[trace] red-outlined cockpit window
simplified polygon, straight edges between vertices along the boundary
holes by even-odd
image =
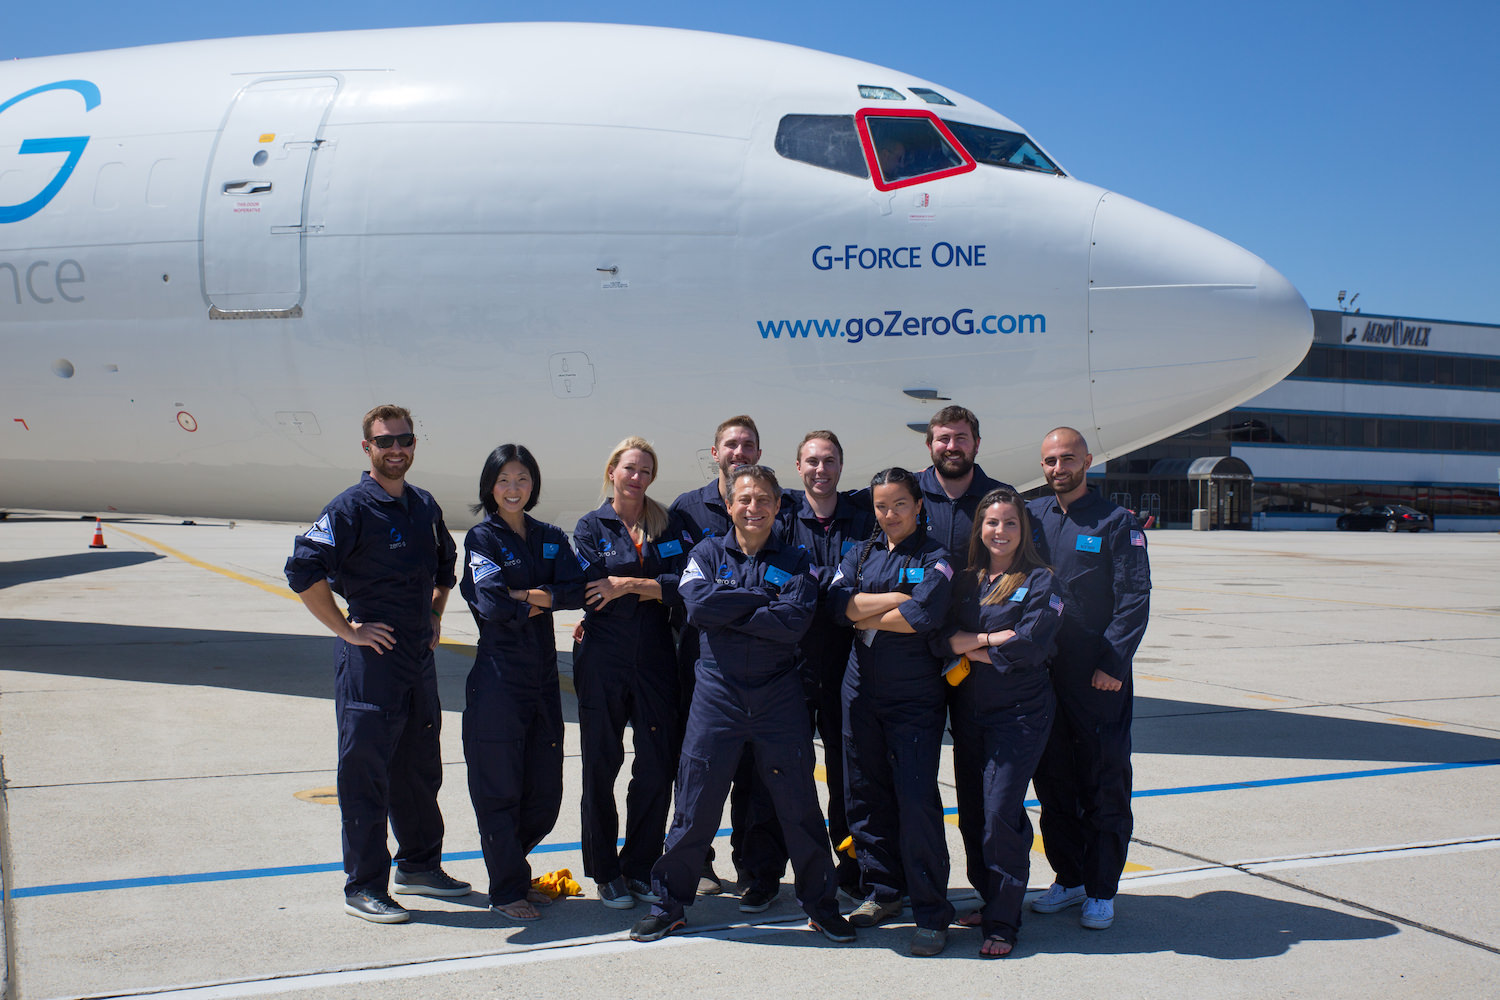
[[[861,144],[876,188],[882,192],[975,170],[977,163],[933,112],[919,109],[883,109],[865,108],[856,112],[855,116]]]

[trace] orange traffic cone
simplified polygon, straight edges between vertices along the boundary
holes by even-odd
[[[93,540],[89,547],[96,549],[101,549],[108,548],[103,539],[102,528],[102,519],[97,517]]]

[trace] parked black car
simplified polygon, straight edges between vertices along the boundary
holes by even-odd
[[[1366,506],[1355,512],[1340,516],[1336,521],[1338,530],[1370,530],[1383,529],[1389,533],[1405,529],[1414,532],[1424,530],[1435,530],[1432,520],[1426,515],[1408,506],[1397,504],[1388,504],[1380,506]]]

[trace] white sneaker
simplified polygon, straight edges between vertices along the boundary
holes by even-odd
[[[1030,906],[1033,911],[1047,914],[1054,913],[1081,902],[1086,898],[1085,886],[1065,887],[1055,881],[1044,894],[1032,900]]]
[[[1102,930],[1111,927],[1114,917],[1113,899],[1097,899],[1089,896],[1084,902],[1080,919],[1081,926],[1088,929]]]

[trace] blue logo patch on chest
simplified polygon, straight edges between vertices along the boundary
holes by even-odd
[[[791,575],[785,571],[773,565],[767,567],[764,576],[765,582],[773,586],[781,587],[791,579]]]
[[[1099,536],[1079,535],[1076,540],[1075,545],[1075,551],[1094,553],[1101,553],[1102,540]]]
[[[1024,600],[1028,592],[1028,588],[1023,586],[1017,588],[1012,594],[1009,599],[1012,602],[1018,603]]]
[[[658,542],[656,547],[658,556],[665,558],[682,555],[682,545],[680,541],[674,539],[669,541]]]
[[[559,549],[559,544],[555,543],[543,543],[542,548],[543,559],[554,559],[558,555]]]
[[[923,582],[925,575],[925,567],[910,567],[901,570],[900,582],[917,584]]]

